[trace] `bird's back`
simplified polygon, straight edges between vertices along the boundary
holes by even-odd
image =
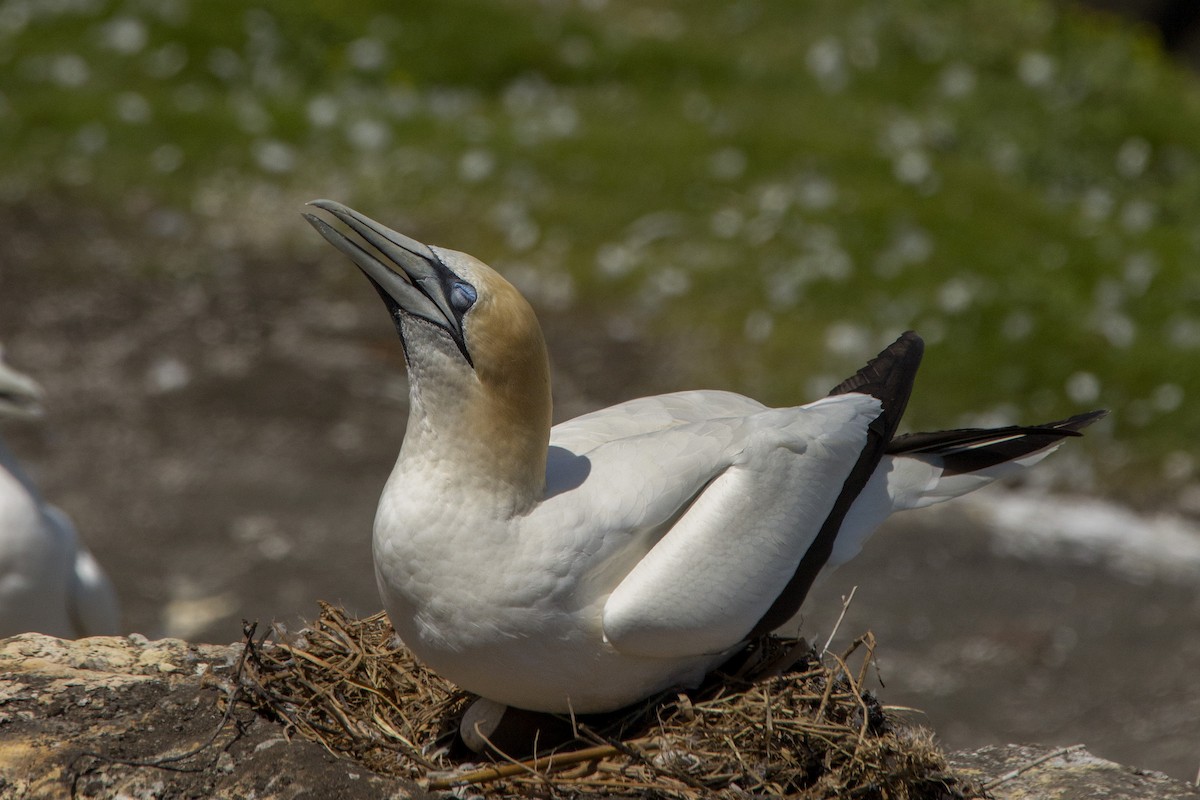
[[[581,455],[597,446],[614,440],[662,431],[682,425],[698,423],[712,420],[743,417],[766,410],[767,406],[748,397],[732,392],[716,390],[692,390],[638,398],[576,417],[554,426],[551,431],[550,443]]]

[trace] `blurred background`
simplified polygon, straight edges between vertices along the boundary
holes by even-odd
[[[1200,380],[1200,89],[1193,3],[1058,4],[1044,0],[651,0],[445,0],[436,3],[149,0],[0,0],[0,334],[9,362],[46,386],[50,413],[39,423],[5,426],[2,434],[53,502],[65,507],[119,588],[128,631],[217,642],[239,640],[242,619],[300,624],[323,598],[364,614],[378,610],[368,545],[375,503],[400,444],[407,402],[402,352],[383,307],[357,271],[300,220],[304,201],[331,196],[425,242],[467,250],[501,270],[535,302],[551,345],[558,419],[637,395],[698,386],[734,389],[780,405],[819,397],[907,327],[919,330],[929,347],[907,418],[910,430],[1047,420],[1101,406],[1114,413],[1044,464],[1026,485],[994,488],[963,502],[893,520],[860,558],[813,594],[805,634],[824,641],[850,588],[859,587],[834,648],[870,628],[877,635],[882,701],[913,707],[952,749],[1014,740],[1086,745],[1101,755],[1191,780],[1200,764],[1200,480],[1196,468]]]

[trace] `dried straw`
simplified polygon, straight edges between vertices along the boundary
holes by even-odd
[[[843,654],[823,658],[802,640],[757,639],[698,690],[655,698],[597,729],[573,719],[578,738],[571,746],[524,761],[503,757],[491,764],[468,763],[453,745],[459,719],[473,698],[423,667],[396,639],[384,613],[357,620],[338,607],[322,603],[319,618],[290,639],[277,630],[274,639],[259,645],[248,635],[241,693],[255,708],[282,721],[289,733],[319,742],[332,753],[352,758],[378,773],[412,779],[431,789],[474,787],[494,797],[586,797],[740,798],[760,796],[926,800],[969,797],[978,791],[950,772],[930,733],[900,721],[863,686],[874,657],[874,639],[868,632]]]

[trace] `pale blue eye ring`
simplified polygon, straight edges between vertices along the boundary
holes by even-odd
[[[452,284],[449,296],[449,300],[452,307],[461,314],[464,313],[473,305],[477,298],[477,290],[471,285],[462,281],[456,281]]]

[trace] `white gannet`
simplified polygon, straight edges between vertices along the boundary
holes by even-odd
[[[895,436],[923,350],[921,338],[908,332],[827,397],[795,408],[769,408],[752,399],[724,391],[690,391],[628,401],[551,427],[551,391],[547,353],[539,325],[528,302],[499,274],[469,255],[419,243],[331,200],[313,201],[362,237],[362,245],[309,213],[308,222],[366,273],[391,313],[403,344],[410,382],[410,410],[400,454],[381,497],[374,526],[373,551],[378,587],[395,631],[416,656],[446,678],[494,703],[537,711],[590,713],[614,710],[673,686],[693,685],[750,638],[792,620],[817,575],[855,556],[870,533],[893,511],[926,506],[967,492],[1029,466],[1105,412],[1094,412],[1039,426],[963,430]]]
[[[64,638],[118,634],[119,624],[118,600],[112,584],[81,541],[70,519],[62,510],[46,503],[32,481],[0,440],[0,638],[26,632],[37,632]],[[33,380],[5,364],[0,350],[0,418],[31,418],[41,415],[41,389]]]

